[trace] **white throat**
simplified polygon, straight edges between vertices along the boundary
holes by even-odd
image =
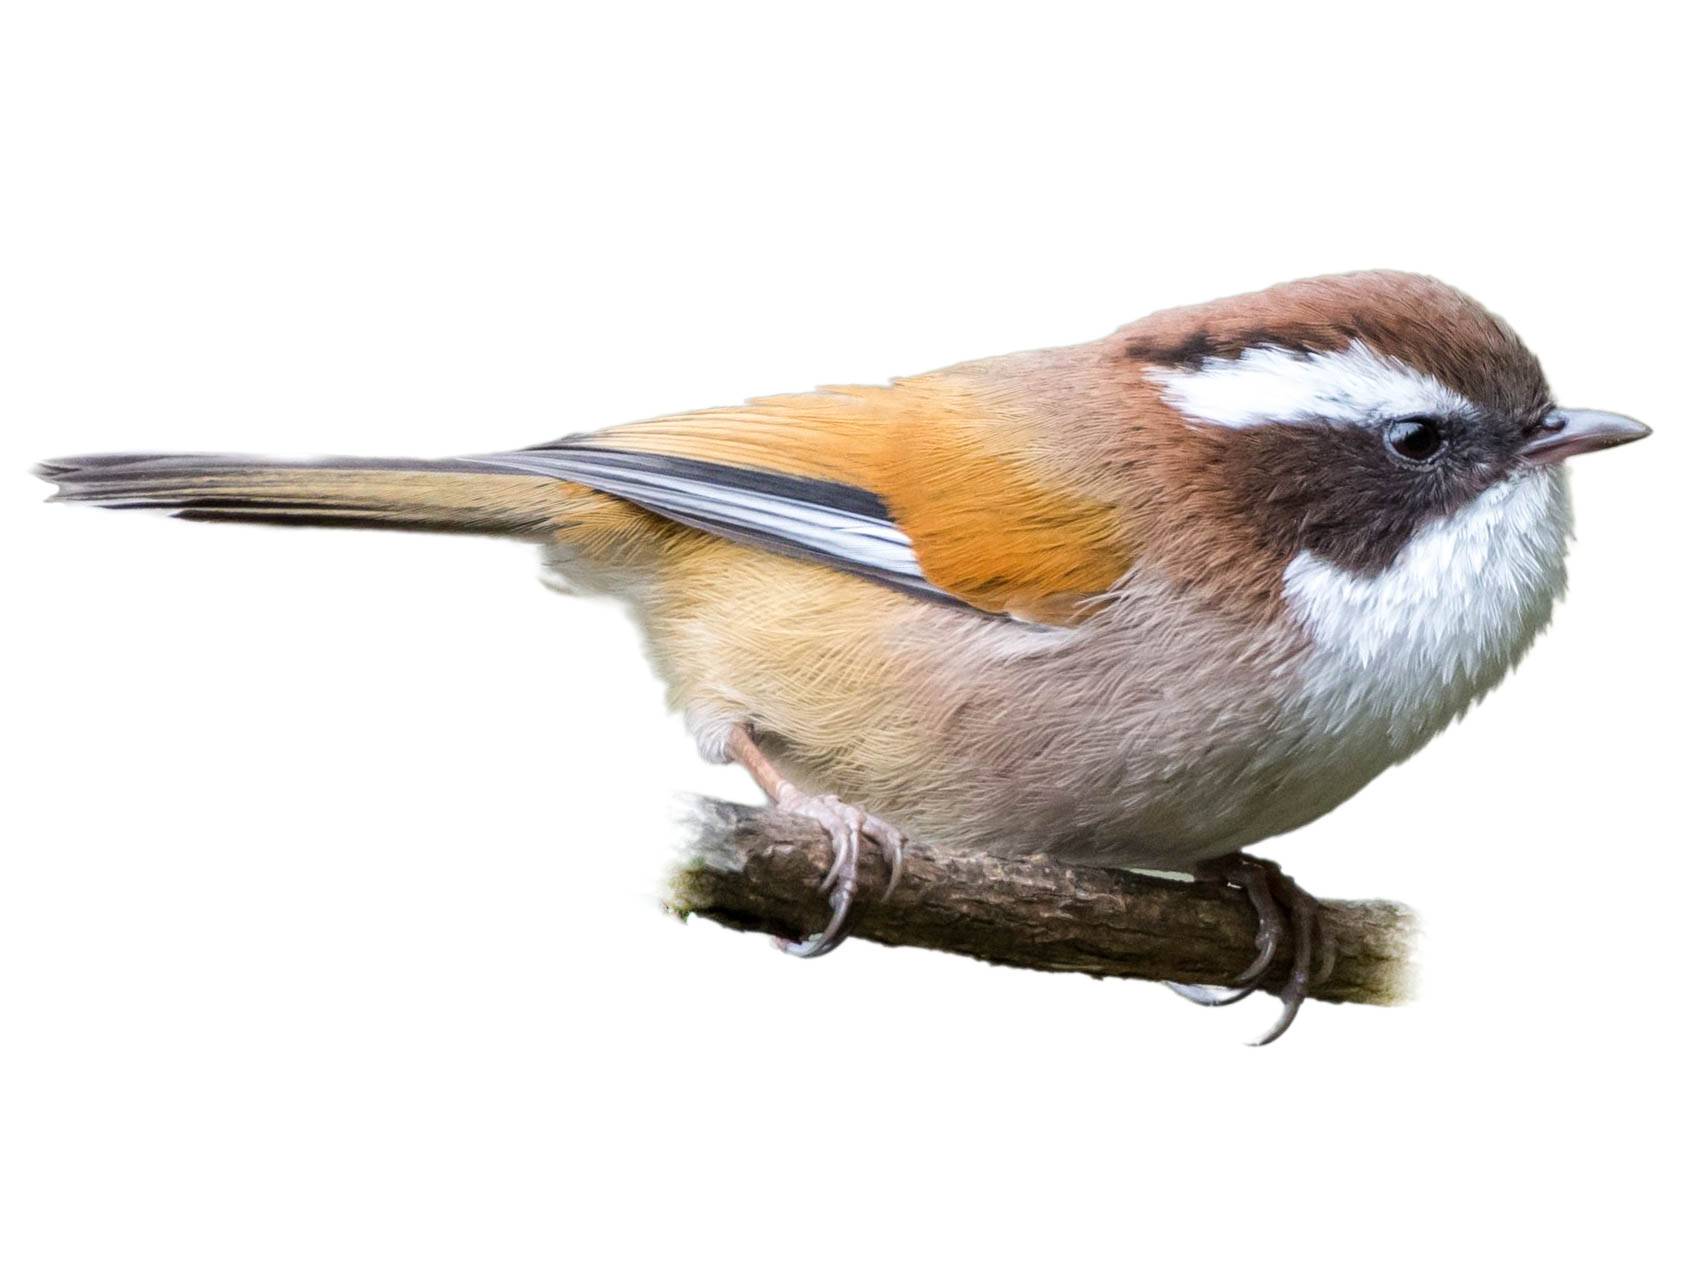
[[[1372,577],[1353,574],[1305,551],[1294,557],[1285,573],[1285,599],[1314,641],[1303,670],[1313,724],[1332,734],[1357,759],[1380,758],[1383,765],[1407,756],[1459,715],[1507,673],[1546,625],[1565,584],[1564,560],[1571,531],[1570,503],[1564,471],[1556,466],[1522,473],[1496,485],[1450,517],[1423,527],[1385,571]]]

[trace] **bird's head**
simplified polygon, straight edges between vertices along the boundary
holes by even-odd
[[[1536,359],[1507,324],[1465,295],[1431,277],[1376,271],[1291,282],[1255,293],[1157,313],[1118,332],[1112,347],[1145,403],[1161,494],[1183,503],[1182,522],[1200,531],[1231,529],[1253,551],[1267,552],[1275,575],[1295,557],[1308,556],[1352,575],[1375,577],[1396,566],[1410,545],[1465,518],[1511,517],[1514,528],[1524,528],[1525,504],[1548,487],[1563,498],[1557,466],[1574,454],[1633,441],[1650,433],[1645,425],[1615,413],[1558,407]]]
[[[1558,407],[1535,358],[1508,325],[1465,295],[1427,276],[1370,271],[1294,282],[1238,297],[1158,313],[1118,331],[1106,349],[1131,401],[1122,448],[1136,452],[1130,485],[1150,488],[1156,567],[1189,586],[1213,592],[1226,607],[1303,627],[1318,648],[1305,679],[1335,727],[1373,720],[1387,759],[1402,756],[1502,677],[1545,625],[1565,582],[1564,558],[1571,525],[1563,461],[1576,454],[1640,439],[1649,428],[1620,414]]]

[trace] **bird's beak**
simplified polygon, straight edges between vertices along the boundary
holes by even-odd
[[[1650,427],[1629,417],[1613,413],[1587,409],[1554,409],[1535,429],[1521,450],[1522,456],[1533,464],[1552,464],[1579,453],[1617,446],[1644,438],[1651,433]]]

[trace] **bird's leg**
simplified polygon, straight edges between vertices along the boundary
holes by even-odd
[[[1336,959],[1324,933],[1318,902],[1274,863],[1239,852],[1199,865],[1194,874],[1197,878],[1236,886],[1245,892],[1258,917],[1257,957],[1235,980],[1236,988],[1226,989],[1171,983],[1171,988],[1185,997],[1205,1005],[1217,1006],[1235,1002],[1256,990],[1290,935],[1291,969],[1280,994],[1283,1010],[1274,1025],[1255,1045],[1261,1046],[1276,1040],[1291,1026],[1313,983],[1328,976]],[[1320,967],[1316,968],[1317,945],[1321,956]]]
[[[890,877],[882,896],[886,899],[898,883],[902,869],[905,837],[898,829],[835,796],[805,793],[785,778],[755,742],[749,729],[740,723],[732,728],[724,745],[731,759],[744,767],[778,809],[817,821],[830,835],[834,859],[819,889],[827,895],[833,915],[823,932],[802,942],[782,944],[788,953],[810,958],[825,955],[849,935],[851,916],[859,886],[859,861],[862,839],[868,838],[876,843],[889,863]]]

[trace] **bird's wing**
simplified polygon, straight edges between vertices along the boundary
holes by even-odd
[[[1022,417],[1006,417],[987,398],[935,375],[875,388],[838,388],[625,425],[484,459],[512,471],[548,474],[602,491],[697,529],[859,573],[919,595],[1035,622],[1064,625],[1078,621],[1126,573],[1130,560],[1127,523],[1117,507],[1083,494],[1047,466],[1022,439]]]

